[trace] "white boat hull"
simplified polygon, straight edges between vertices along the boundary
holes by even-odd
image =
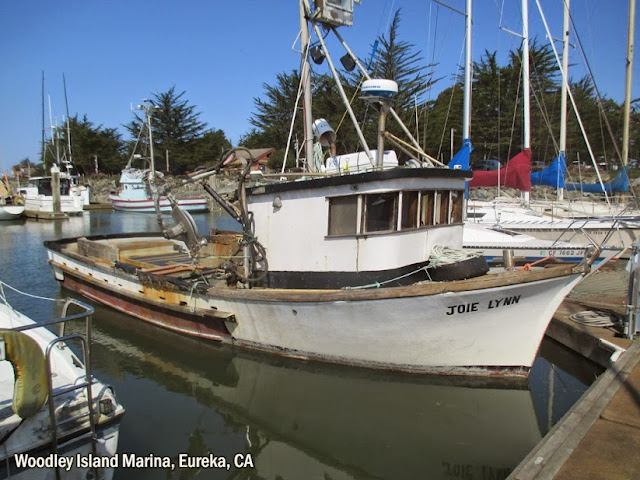
[[[524,233],[543,240],[568,242],[572,244],[588,244],[593,243],[623,250],[635,242],[640,236],[640,222],[637,218],[632,220],[612,217],[595,219],[578,219],[554,218],[534,212],[516,205],[503,205],[477,201],[468,205],[468,223],[477,223],[489,226],[496,226],[519,233]]]
[[[476,279],[369,290],[333,290],[235,289],[213,287],[204,293],[181,291],[159,285],[144,284],[135,276],[55,250],[48,245],[50,262],[56,277],[66,287],[104,304],[151,323],[182,333],[246,347],[274,352],[284,356],[385,369],[419,372],[486,374],[488,369],[521,374],[531,367],[542,338],[555,310],[582,276],[566,266],[565,275],[549,277],[545,272],[530,272],[529,281],[521,279],[524,272],[508,272]]]
[[[153,199],[137,200],[126,199],[118,196],[113,195],[109,197],[114,210],[135,212],[152,213],[156,211]],[[180,199],[177,200],[179,206],[185,210],[192,212],[204,212],[208,210],[208,203],[207,198],[199,197],[200,198]],[[169,200],[165,197],[160,198],[160,207],[161,211],[170,211],[171,207]]]
[[[72,350],[64,343],[57,341],[58,337],[45,327],[34,327],[23,331],[24,335],[31,337],[40,347],[43,353],[50,349],[51,384],[56,423],[55,446],[48,400],[40,410],[23,418],[13,413],[12,402],[17,385],[14,367],[9,361],[0,361],[0,431],[3,441],[0,451],[0,478],[14,478],[24,480],[57,478],[56,469],[67,479],[82,479],[89,478],[110,479],[113,475],[113,468],[94,468],[89,464],[85,465],[71,464],[68,471],[60,462],[50,463],[60,456],[69,457],[74,459],[96,457],[116,459],[120,420],[125,411],[116,401],[111,389],[94,378],[91,388],[97,442],[93,446],[86,389],[73,389],[73,385],[77,385],[85,379],[86,371]],[[32,319],[16,311],[5,303],[0,303],[0,328],[4,330],[32,327],[35,323]],[[31,362],[38,360],[23,354],[20,375],[30,376]],[[114,408],[109,412],[104,412],[97,406],[102,402],[108,402]],[[45,458],[49,463],[41,463]]]
[[[25,210],[29,215],[29,212],[51,214],[54,212],[54,205],[53,196],[37,194],[32,196],[30,195],[25,196]],[[69,215],[81,215],[83,211],[83,199],[78,195],[60,195],[60,212]]]
[[[24,212],[25,208],[23,205],[0,205],[0,220],[13,220],[21,217]]]

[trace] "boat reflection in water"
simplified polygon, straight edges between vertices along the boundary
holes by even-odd
[[[520,379],[510,381],[380,374],[366,370],[306,363],[240,351],[177,335],[97,306],[94,339],[101,347],[93,356],[101,375],[111,377],[129,412],[121,428],[121,452],[172,456],[223,455],[232,463],[235,453],[250,454],[255,470],[248,476],[235,476],[226,471],[208,471],[205,478],[263,478],[268,479],[333,478],[387,478],[500,479],[506,477],[542,436],[527,380]],[[146,478],[143,471],[119,471],[115,478]],[[189,478],[198,471],[166,472],[167,478]],[[240,474],[232,464],[230,471]]]

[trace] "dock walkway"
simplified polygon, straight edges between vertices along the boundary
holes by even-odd
[[[516,480],[621,480],[640,479],[640,338],[633,341],[622,338],[612,329],[583,326],[569,319],[570,314],[582,310],[596,308],[623,314],[626,310],[626,295],[624,291],[629,276],[621,268],[605,272],[599,272],[595,278],[583,286],[563,304],[557,313],[548,331],[548,335],[607,368],[578,401],[510,475],[507,479]]]

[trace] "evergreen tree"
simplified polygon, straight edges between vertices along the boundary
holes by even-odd
[[[154,145],[154,151],[158,158],[164,158],[168,151],[170,160],[171,172],[181,174],[198,166],[194,151],[195,145],[194,141],[203,135],[207,124],[198,120],[201,114],[195,111],[196,107],[188,103],[183,97],[186,91],[177,94],[174,85],[167,91],[154,94],[150,101],[152,130]],[[141,123],[146,119],[142,117],[137,115],[126,127],[134,137],[140,132]]]
[[[95,163],[97,159],[99,171],[103,173],[117,173],[124,167],[124,146],[121,134],[114,128],[106,128],[101,125],[95,126],[85,114],[80,120],[77,115],[69,119],[69,128],[71,143],[71,158],[68,149],[67,128],[59,128],[55,137],[47,142],[45,152],[47,165],[71,159],[75,170],[72,173],[89,174],[95,173]]]

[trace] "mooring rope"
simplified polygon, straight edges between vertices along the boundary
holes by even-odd
[[[4,290],[4,287],[6,287],[13,291],[17,293],[28,297],[37,299],[50,301],[55,302],[60,302],[64,300],[30,294],[22,291],[0,280],[0,294],[3,299],[8,304]]]
[[[607,327],[614,326],[618,321],[616,316],[602,311],[582,311],[570,315],[569,318],[575,322],[583,325],[595,327]]]

